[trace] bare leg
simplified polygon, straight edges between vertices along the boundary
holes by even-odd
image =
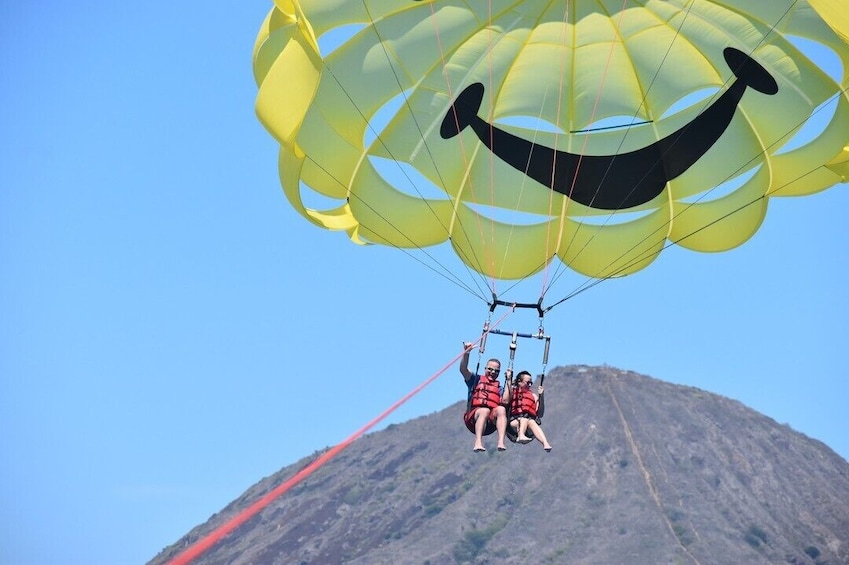
[[[527,431],[529,419],[525,417],[518,418],[519,424],[517,439],[516,441],[520,443],[526,443],[532,441],[532,438],[526,436]]]
[[[499,406],[495,408],[496,420],[496,426],[498,438],[497,448],[500,452],[506,449],[504,442],[506,433],[507,423],[507,417],[506,410],[504,406],[499,405]]]
[[[552,447],[549,443],[540,425],[534,420],[528,419],[528,426],[531,430],[535,437],[542,443],[545,450],[550,451]]]
[[[484,450],[482,442],[483,432],[486,426],[490,411],[490,408],[477,408],[474,415],[475,421],[475,439],[474,450]]]

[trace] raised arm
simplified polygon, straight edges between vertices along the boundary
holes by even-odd
[[[512,369],[508,368],[505,372],[505,381],[504,388],[501,399],[501,404],[509,407],[512,401],[513,379],[513,373]]]
[[[463,342],[464,352],[460,365],[459,369],[465,381],[468,382],[474,377],[474,374],[469,370],[468,365],[469,360],[470,352],[472,348],[473,344],[468,342]]]

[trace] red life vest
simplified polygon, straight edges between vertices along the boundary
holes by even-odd
[[[532,392],[528,387],[521,386],[514,389],[511,408],[511,413],[515,415],[527,413],[529,417],[534,418],[537,416],[537,402]]]
[[[471,392],[470,403],[470,407],[474,408],[479,407],[486,407],[493,409],[501,404],[501,398],[500,385],[498,380],[492,380],[485,376],[481,376]]]

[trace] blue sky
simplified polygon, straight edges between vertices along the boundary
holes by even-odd
[[[0,562],[34,564],[127,564],[144,562],[231,501],[262,477],[347,437],[457,355],[462,341],[479,337],[487,305],[396,250],[349,245],[345,236],[313,228],[291,209],[280,191],[276,168],[276,144],[255,119],[251,53],[255,35],[271,3],[235,1],[199,5],[157,1],[132,4],[89,0],[75,3],[3,3],[0,9],[0,129],[3,133],[0,170]],[[708,256],[671,248],[645,272],[597,286],[550,311],[544,328],[553,339],[549,365],[606,364],[731,397],[849,456],[849,260],[849,190],[843,185],[811,197],[772,201],[765,224],[750,242],[728,253]],[[388,419],[387,424],[440,410],[466,396],[454,367]],[[541,349],[535,342],[520,344],[516,365],[538,371]],[[518,313],[502,328],[536,331],[537,316]],[[551,293],[564,296],[584,281],[568,274]],[[487,355],[506,356],[507,339],[491,338]],[[550,430],[552,443],[570,430]]]

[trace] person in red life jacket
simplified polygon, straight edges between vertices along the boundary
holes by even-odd
[[[523,444],[531,442],[535,438],[541,442],[546,452],[550,452],[552,448],[547,439],[539,422],[542,410],[541,405],[544,389],[541,384],[535,394],[531,388],[533,384],[531,374],[527,371],[521,371],[516,378],[516,383],[512,395],[510,427],[516,430],[517,436],[516,441]],[[534,437],[526,436],[529,429]]]
[[[511,393],[509,386],[501,386],[498,379],[501,365],[500,361],[494,358],[487,360],[484,371],[484,375],[476,375],[468,369],[469,354],[473,344],[464,342],[464,353],[460,366],[460,370],[468,389],[467,409],[464,415],[464,421],[467,429],[475,434],[475,441],[473,451],[478,452],[486,451],[482,441],[483,436],[497,432],[497,451],[505,451],[505,438],[507,426],[507,412],[506,407],[510,405]]]

